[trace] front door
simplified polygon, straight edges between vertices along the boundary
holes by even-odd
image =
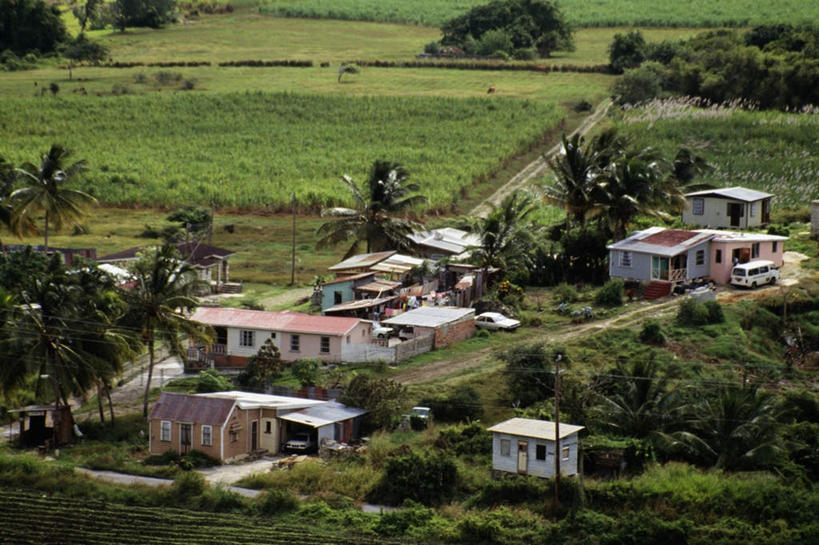
[[[259,421],[255,420],[251,422],[251,452],[254,452],[258,450],[258,422]]]
[[[728,202],[727,205],[727,214],[730,219],[730,227],[740,227],[741,223],[741,218],[743,215],[744,208],[744,204],[740,203],[732,203]]]
[[[669,280],[669,275],[668,271],[669,267],[669,259],[666,257],[652,256],[652,263],[651,280]]]
[[[528,471],[528,441],[518,441],[518,473],[522,474],[526,474]]]
[[[180,453],[182,454],[187,453],[191,449],[192,441],[192,424],[188,424],[182,423],[180,426]]]

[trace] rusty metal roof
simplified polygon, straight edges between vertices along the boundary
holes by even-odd
[[[166,392],[163,392],[153,407],[150,416],[151,421],[155,419],[186,422],[209,425],[223,425],[227,419],[236,401],[232,399],[224,399]]]
[[[340,336],[345,334],[355,327],[359,322],[358,318],[318,316],[289,311],[278,311],[278,312],[216,307],[199,307],[192,316],[192,320],[213,326],[217,326],[274,331]]]
[[[610,249],[638,252],[670,257],[675,256],[698,244],[702,243],[714,238],[714,234],[710,232],[685,230],[667,229],[659,227],[653,227],[640,231],[625,239],[607,246]]]

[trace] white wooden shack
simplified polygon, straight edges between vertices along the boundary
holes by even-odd
[[[512,418],[487,429],[493,434],[492,470],[496,471],[550,478],[555,476],[555,423],[550,421],[521,418]],[[559,423],[560,474],[566,476],[578,474],[579,432],[585,427],[569,424]]]

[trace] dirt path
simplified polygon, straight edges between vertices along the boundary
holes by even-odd
[[[308,287],[306,288],[295,288],[287,291],[287,292],[261,300],[260,302],[264,307],[265,309],[278,308],[286,305],[291,306],[301,299],[308,298],[313,294],[313,287]]]
[[[493,206],[497,206],[508,194],[520,189],[537,177],[543,174],[548,169],[547,160],[553,159],[560,151],[562,144],[558,143],[533,162],[528,165],[506,183],[500,187],[482,203],[470,211],[469,215],[476,217],[483,217],[487,215]],[[600,103],[592,114],[583,120],[580,125],[569,135],[579,134],[583,136],[608,113],[612,103],[609,98]]]

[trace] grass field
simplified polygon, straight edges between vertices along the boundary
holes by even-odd
[[[812,22],[819,19],[819,3],[794,0],[779,0],[763,2],[755,0],[724,0],[720,2],[705,0],[688,0],[684,2],[673,0],[561,0],[559,4],[569,22],[578,26],[741,26],[777,22]],[[438,26],[445,21],[466,11],[474,6],[484,4],[485,0],[291,0],[272,0],[261,8],[262,12],[288,16],[413,23],[417,25]]]
[[[819,195],[819,156],[816,152],[819,147],[819,115],[745,111],[728,108],[696,109],[689,107],[685,101],[668,101],[627,113],[618,125],[633,137],[638,145],[659,148],[666,157],[672,157],[680,146],[687,146],[704,157],[716,168],[702,180],[718,186],[739,185],[774,193],[776,206],[804,206]]]
[[[156,205],[207,204],[213,200],[219,207],[262,208],[285,204],[294,190],[300,206],[311,209],[347,201],[338,178],[346,173],[361,181],[374,160],[384,158],[405,164],[435,209],[454,209],[478,178],[489,176],[496,165],[534,142],[561,120],[561,110],[551,103],[503,99],[464,99],[385,97],[347,97],[291,94],[243,93],[218,94],[166,93],[142,96],[5,99],[0,110],[0,124],[4,132],[0,154],[15,164],[32,159],[58,141],[91,164],[82,186],[104,203]]]

